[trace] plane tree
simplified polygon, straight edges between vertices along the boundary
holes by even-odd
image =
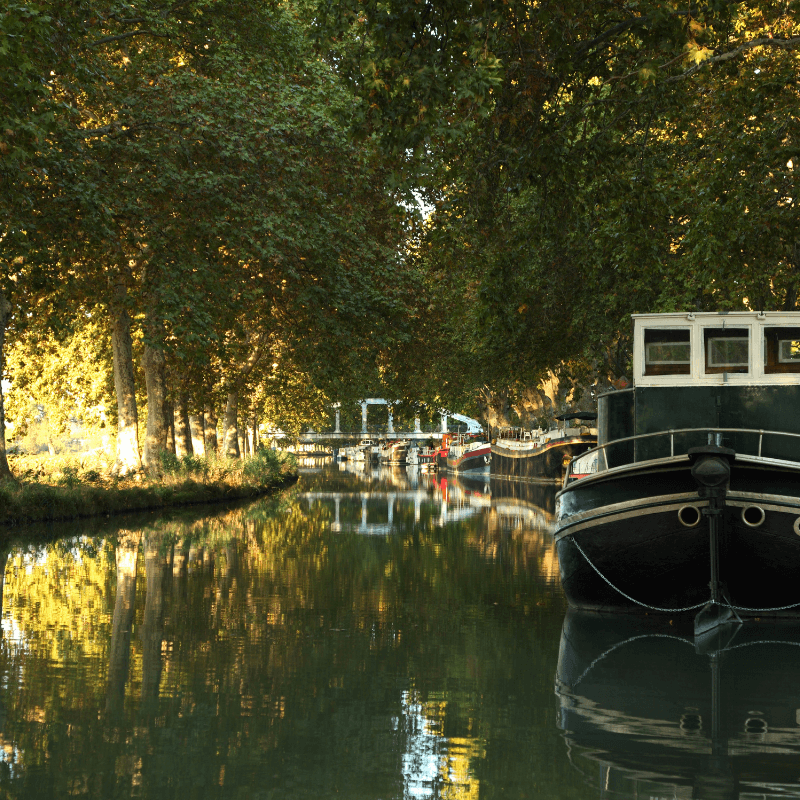
[[[152,470],[165,443],[168,400],[192,382],[206,389],[212,365],[220,365],[218,380],[239,389],[232,364],[261,356],[257,345],[276,337],[292,345],[298,368],[330,375],[339,356],[371,329],[385,346],[389,321],[399,319],[397,293],[391,286],[404,217],[381,177],[386,168],[370,142],[353,143],[348,118],[355,100],[328,65],[307,54],[305,33],[283,8],[236,3],[182,3],[159,10],[144,2],[122,9],[103,3],[74,6],[54,0],[48,6],[53,26],[72,35],[68,69],[50,71],[49,102],[63,114],[32,154],[47,167],[37,212],[19,216],[18,228],[41,230],[41,245],[30,263],[48,264],[54,279],[37,288],[56,324],[87,303],[97,303],[106,311],[112,338],[118,419],[117,467],[121,473],[136,470],[140,463],[133,338],[141,333],[148,402],[145,457]]]
[[[388,151],[404,153],[405,180],[416,181],[435,210],[417,256],[432,290],[421,310],[439,344],[441,375],[453,374],[453,362],[475,366],[474,390],[486,382],[497,389],[534,381],[560,364],[587,380],[623,374],[627,370],[629,313],[682,308],[796,307],[797,64],[800,35],[796,2],[690,3],[684,6],[654,0],[634,5],[600,2],[489,3],[478,0],[425,4],[396,1],[337,4],[338,14],[326,16],[320,39],[365,98],[361,127],[378,135]]]

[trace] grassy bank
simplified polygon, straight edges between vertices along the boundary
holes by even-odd
[[[10,464],[18,481],[0,483],[0,525],[45,521],[57,521],[112,514],[258,497],[292,481],[298,473],[293,456],[265,450],[246,460],[187,457],[181,460],[169,455],[162,462],[162,475],[157,479],[138,474],[130,478],[119,478],[103,472],[91,458],[71,456],[15,457]]]

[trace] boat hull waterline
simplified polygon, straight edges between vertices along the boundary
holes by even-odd
[[[488,442],[480,446],[460,454],[454,454],[452,449],[446,458],[446,466],[448,471],[456,473],[489,473],[490,469],[491,450],[491,446]]]
[[[707,518],[711,500],[700,497],[688,460],[684,455],[648,469],[642,466],[578,481],[560,494],[557,501],[558,528],[556,538],[563,587],[571,605],[577,608],[621,612],[694,613],[710,600],[711,551]],[[800,586],[795,578],[800,557],[800,464],[786,464],[781,468],[759,466],[753,459],[732,464],[730,483],[719,518],[718,571],[724,604],[730,603],[743,616],[765,616],[796,615],[800,604]]]
[[[555,483],[560,483],[563,479],[565,463],[597,445],[597,436],[583,435],[554,441],[542,446],[534,447],[533,443],[499,439],[491,447],[491,473],[506,478],[514,478]]]

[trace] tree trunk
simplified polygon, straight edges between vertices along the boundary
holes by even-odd
[[[178,396],[175,406],[174,416],[176,455],[181,458],[187,455],[191,456],[194,454],[189,424],[188,407],[188,394],[182,391]]]
[[[204,442],[206,455],[216,456],[218,450],[217,423],[218,421],[213,406],[206,405],[204,409],[203,421],[204,437]]]
[[[202,420],[202,416],[189,415],[188,419],[191,439],[194,454],[200,456],[205,456],[205,447]]]
[[[258,424],[255,412],[252,419],[253,437],[253,453],[257,452],[260,445],[258,429]]]
[[[132,350],[131,325],[130,317],[124,302],[127,288],[120,282],[114,287],[115,301],[111,306],[112,338],[114,380],[118,411],[117,452],[113,472],[123,475],[139,471],[142,468],[138,442],[138,416],[136,402]]]
[[[246,360],[225,383],[228,393],[224,422],[223,456],[228,457],[239,457],[244,448],[244,441],[240,442],[241,434],[239,430],[237,417],[238,407],[238,396],[248,376],[264,354],[264,334],[256,338],[254,346]]]
[[[2,389],[2,378],[5,363],[4,346],[6,326],[11,315],[12,307],[3,293],[0,291],[0,481],[14,479],[7,460],[5,423],[4,410],[4,401]]]
[[[164,417],[167,428],[166,433],[166,441],[165,443],[166,451],[174,455],[176,454],[174,417],[174,403],[169,399],[165,397],[164,406]]]
[[[148,411],[144,452],[144,465],[149,474],[156,475],[161,472],[161,454],[165,451],[167,444],[167,421],[165,417],[166,389],[164,356],[162,351],[145,344],[143,360],[147,393],[147,407]]]
[[[227,458],[240,458],[239,438],[237,418],[238,406],[238,391],[233,391],[228,394],[223,426],[224,431],[223,450],[223,456]]]

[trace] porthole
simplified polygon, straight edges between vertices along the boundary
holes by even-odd
[[[765,513],[762,507],[751,505],[743,508],[741,512],[741,518],[745,525],[753,528],[761,526],[765,519]]]
[[[700,511],[696,506],[688,505],[679,509],[678,514],[679,521],[686,527],[692,528],[698,525],[701,517]]]

